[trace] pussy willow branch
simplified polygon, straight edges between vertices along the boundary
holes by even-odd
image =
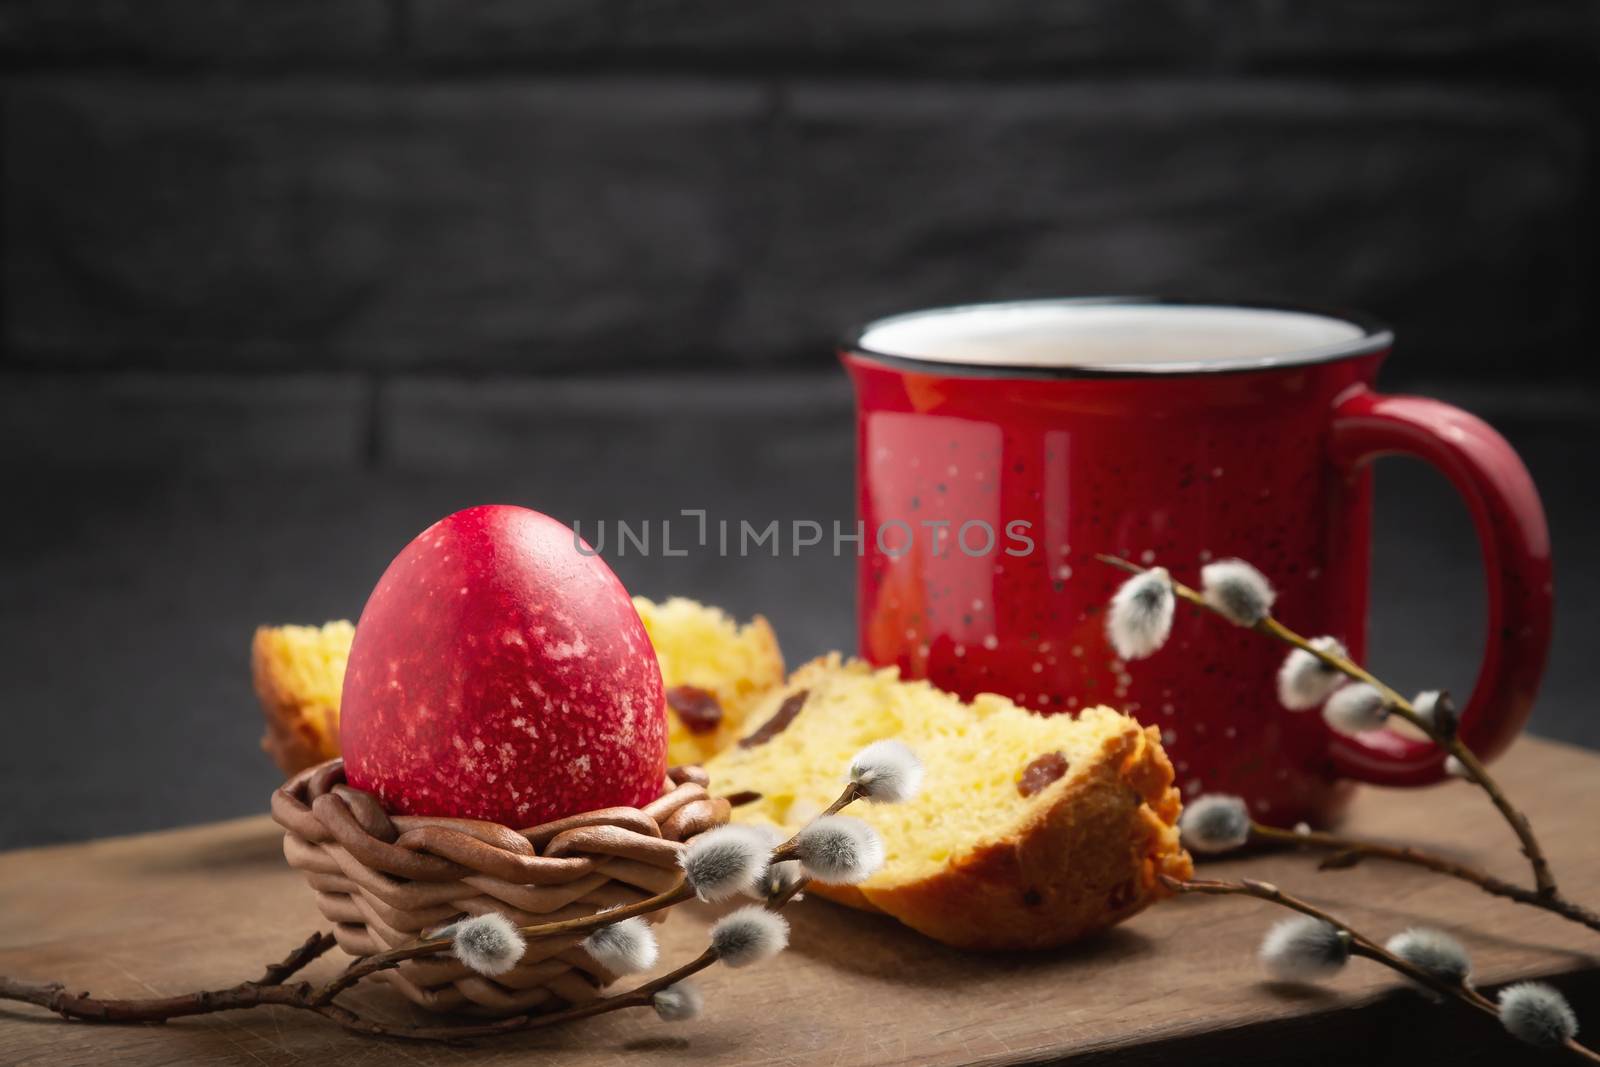
[[[1423,868],[1476,885],[1488,893],[1547,911],[1600,932],[1600,914],[1557,894],[1546,895],[1494,876],[1482,870],[1412,846],[1397,846],[1318,831],[1289,831],[1251,821],[1251,840],[1299,846],[1333,853],[1322,865],[1329,869],[1343,865],[1337,860],[1346,857],[1356,860],[1371,857]]]
[[[518,927],[518,932],[529,941],[566,934],[585,934],[634,916],[654,912],[693,898],[694,890],[685,880],[672,888],[639,901],[592,915]],[[334,1003],[332,999],[367,976],[398,967],[408,960],[450,952],[450,937],[431,937],[421,941],[357,960],[317,993],[318,1003]],[[819,817],[837,814],[863,796],[860,788],[852,781],[832,804],[825,809]],[[794,858],[794,837],[775,847],[770,861],[775,863]],[[806,886],[798,886],[782,897],[781,907],[795,897]]]
[[[1483,764],[1457,737],[1440,734],[1430,722],[1419,715],[1408,699],[1347,657],[1315,647],[1306,638],[1285,626],[1270,614],[1251,628],[1261,633],[1313,655],[1326,665],[1352,679],[1372,686],[1380,692],[1389,711],[1417,727],[1437,745],[1458,759],[1470,780],[1482,788],[1513,830],[1531,866],[1538,893],[1543,896],[1557,896],[1557,885],[1546,858],[1526,816],[1513,805]],[[1172,588],[1178,597],[1215,614],[1219,614],[1200,593],[1172,578]],[[1116,556],[1097,554],[1098,560],[1132,573],[1143,573],[1148,569]]]
[[[705,969],[717,961],[718,956],[714,949],[708,947],[701,955],[666,974],[628,991],[601,998],[560,1012],[522,1016],[482,1026],[466,1025],[451,1029],[456,1038],[490,1036],[517,1030],[541,1028],[626,1008],[651,1006],[654,994]],[[676,889],[625,908],[612,909],[581,920],[570,920],[521,928],[523,933],[533,936],[550,936],[556,926],[568,930],[599,928],[654,909],[645,905],[671,897],[677,900],[691,898],[695,893],[685,884]],[[349,985],[380,968],[368,968],[349,983],[344,980],[361,965],[381,957],[371,957],[355,965],[325,987],[316,999],[325,1003]],[[764,905],[770,911],[779,912],[811,883],[803,878],[769,897]],[[835,814],[864,795],[852,782],[836,801],[817,817]],[[796,854],[796,836],[772,849],[768,864],[792,860]],[[420,944],[400,951],[410,952],[409,958],[427,954]],[[449,940],[438,939],[441,946],[430,946],[434,953],[449,947]],[[396,966],[402,959],[388,960],[387,966]]]
[[[694,898],[694,890],[684,882],[672,889],[632,904],[582,917],[528,925],[519,928],[519,932],[529,941],[556,936],[589,933],[627,918],[654,912]],[[330,1003],[340,993],[370,975],[397,967],[407,960],[448,953],[452,943],[449,937],[436,937],[421,940],[354,961],[347,969],[321,989],[317,995],[320,1003]],[[852,782],[818,818],[835,814],[864,795]],[[775,849],[773,862],[792,858],[793,840]]]
[[[69,993],[61,983],[29,983],[0,975],[0,999],[34,1004],[71,1019],[112,1023],[155,1022],[184,1016],[275,1005],[313,1012],[351,1031],[379,1037],[438,1042],[455,1042],[551,1026],[626,1008],[650,1006],[656,993],[709,967],[720,958],[712,947],[676,969],[633,989],[553,1013],[516,1016],[494,1022],[440,1026],[408,1026],[380,1022],[334,1003],[337,996],[365,977],[409,959],[444,953],[452,947],[449,939],[434,939],[359,960],[319,988],[305,982],[286,984],[287,979],[335,946],[333,935],[318,932],[282,960],[267,967],[262,979],[219,990],[206,990],[162,998],[105,999]],[[691,898],[694,891],[685,884],[637,903],[578,919],[522,927],[525,936],[540,937],[588,931]],[[810,884],[803,878],[765,900],[766,909],[779,912]],[[823,814],[835,814],[863,795],[853,782]],[[796,838],[792,837],[771,851],[771,864],[795,858]]]
[[[1162,883],[1176,892],[1187,894],[1250,896],[1325,922],[1342,931],[1350,938],[1350,953],[1376,962],[1441,995],[1453,998],[1499,1022],[1499,1012],[1496,1004],[1467,984],[1449,982],[1401,958],[1338,918],[1307,902],[1287,894],[1271,883],[1248,879],[1235,882],[1199,879],[1181,880],[1161,874]],[[1570,1038],[1564,1044],[1566,1051],[1588,1062],[1600,1062],[1600,1054]]]
[[[1438,732],[1430,721],[1418,714],[1409,700],[1345,656],[1312,647],[1308,640],[1286,627],[1273,617],[1269,616],[1256,626],[1258,630],[1314,655],[1325,664],[1353,679],[1372,685],[1382,694],[1390,711],[1418,728],[1436,744],[1457,758],[1467,773],[1467,778],[1484,790],[1518,838],[1522,851],[1530,863],[1538,892],[1551,897],[1557,893],[1557,885],[1547,859],[1526,815],[1513,804],[1477,756],[1457,736],[1446,736]]]
[[[651,1006],[655,994],[706,969],[720,959],[715,950],[708,947],[700,955],[668,973],[628,991],[600,998],[560,1012],[522,1016],[483,1026],[465,1025],[451,1029],[453,1036],[461,1039],[496,1035],[516,1031],[548,1027],[627,1008]],[[809,880],[801,879],[795,884],[769,898],[764,905],[770,911],[780,911],[809,884]],[[773,849],[773,862],[779,862],[793,855],[792,841]]]
[[[660,910],[692,898],[695,891],[684,882],[672,889],[629,905],[583,917],[531,925],[519,928],[525,939],[531,940],[578,933],[585,934],[628,918]],[[419,941],[354,961],[346,970],[322,988],[317,995],[321,1003],[329,1003],[340,993],[370,975],[397,967],[407,960],[449,953],[452,947],[452,939],[436,937]]]

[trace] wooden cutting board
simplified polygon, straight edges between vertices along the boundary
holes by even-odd
[[[1452,1005],[1432,1006],[1374,966],[1357,961],[1326,988],[1296,988],[1264,982],[1254,956],[1261,933],[1284,913],[1249,899],[1185,898],[1163,904],[1088,944],[1041,955],[961,953],[930,942],[891,921],[809,899],[792,906],[793,948],[767,965],[737,973],[714,967],[700,978],[708,1010],[693,1022],[666,1025],[647,1010],[615,1013],[565,1028],[484,1042],[468,1048],[388,1042],[351,1036],[317,1017],[284,1009],[255,1009],[142,1027],[68,1023],[27,1005],[0,1005],[0,1064],[78,1065],[521,1064],[853,1064],[1236,1063],[1246,1058],[1301,1063],[1539,1062],[1485,1019]],[[326,929],[304,884],[283,865],[277,828],[261,817],[154,834],[0,854],[0,973],[116,996],[165,994],[222,986],[253,976],[317,929]],[[1452,930],[1471,948],[1482,983],[1556,975],[1592,1034],[1600,1034],[1600,935],[1450,880],[1373,861],[1345,871],[1318,872],[1311,856],[1279,854],[1208,864],[1202,874],[1264,878],[1344,915],[1366,933],[1385,936],[1417,922]],[[1496,766],[1510,793],[1528,809],[1564,888],[1589,905],[1600,905],[1600,856],[1593,829],[1600,806],[1600,756],[1528,738]],[[1349,831],[1429,845],[1524,882],[1528,874],[1506,829],[1480,794],[1460,782],[1418,791],[1365,790],[1352,810]],[[695,907],[676,913],[663,930],[663,960],[678,962],[703,948],[708,911]],[[342,962],[334,953],[311,968],[311,978],[328,977]],[[360,1004],[388,1005],[382,991],[356,991]]]

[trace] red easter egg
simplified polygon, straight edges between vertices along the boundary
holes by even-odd
[[[609,567],[565,526],[535,510],[490,504],[453,513],[422,532],[391,563],[368,600],[356,630],[343,689],[340,740],[349,784],[376,794],[390,813],[476,818],[522,827],[597,808],[645,804],[660,795],[666,766],[666,725],[662,677],[654,650],[625,589]]]

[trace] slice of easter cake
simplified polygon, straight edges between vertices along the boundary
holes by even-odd
[[[896,737],[914,750],[927,768],[922,790],[913,801],[893,805],[856,804],[849,810],[875,827],[885,843],[886,865],[861,886],[813,886],[822,895],[855,907],[882,912],[937,940],[967,948],[1042,948],[1061,945],[1123,920],[1166,894],[1158,876],[1188,877],[1193,868],[1175,829],[1181,802],[1157,731],[1106,707],[1087,708],[1076,715],[1038,716],[995,694],[982,694],[969,704],[922,681],[903,682],[894,668],[878,669],[834,655],[807,663],[751,712],[746,737],[706,763],[716,792],[738,801],[734,820],[794,831],[832,802],[841,786],[837,770],[870,741]]]

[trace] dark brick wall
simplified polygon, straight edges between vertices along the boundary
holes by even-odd
[[[1593,5],[1571,0],[1335,0],[1313,5],[1267,0],[1059,0],[1053,4],[1030,0],[878,0],[870,5],[839,0],[751,0],[734,6],[718,0],[478,0],[143,0],[6,0],[0,24],[0,53],[25,63],[138,62],[180,66],[291,68],[330,64],[416,69],[567,66],[782,72],[843,70],[947,75],[1039,73],[1058,78],[1087,71],[1172,70],[1245,73],[1279,68],[1415,70],[1415,64],[1482,74],[1481,64],[1582,72],[1593,64],[1600,19]]]
[[[686,371],[831,372],[830,341],[847,325],[876,314],[942,302],[1064,293],[1159,291],[1349,305],[1382,314],[1402,329],[1391,381],[1594,383],[1596,59],[1600,59],[1600,4],[1562,0],[1516,3],[1371,0],[1295,6],[1264,0],[827,2],[332,0],[5,0],[0,5],[0,198],[4,211],[0,354],[11,456],[92,459],[120,425],[153,428],[133,457],[186,456],[176,442],[239,424],[241,442],[283,439],[282,455],[381,456],[391,395],[458,377],[530,378]],[[212,431],[180,415],[222,390],[238,394]],[[114,414],[69,443],[43,431],[81,423],[109,404]]]
[[[248,685],[248,636],[256,624],[354,616],[392,553],[438,515],[487,500],[526,504],[567,520],[658,522],[695,507],[723,520],[846,522],[853,510],[851,400],[830,343],[849,324],[875,314],[964,299],[1147,290],[1355,305],[1393,320],[1402,338],[1385,380],[1442,395],[1494,420],[1523,452],[1549,503],[1561,617],[1536,731],[1596,746],[1591,663],[1600,623],[1600,522],[1591,487],[1600,464],[1600,361],[1593,359],[1599,3],[1549,0],[0,0],[0,501],[0,671],[15,730],[0,763],[0,848],[255,813],[278,775],[255,747],[260,723]],[[1373,619],[1376,669],[1402,686],[1470,688],[1483,631],[1478,551],[1462,506],[1443,480],[1413,463],[1379,463]],[[792,662],[853,644],[852,559],[823,553],[735,559],[700,550],[682,558],[609,555],[630,590],[657,597],[680,593],[773,620]]]

